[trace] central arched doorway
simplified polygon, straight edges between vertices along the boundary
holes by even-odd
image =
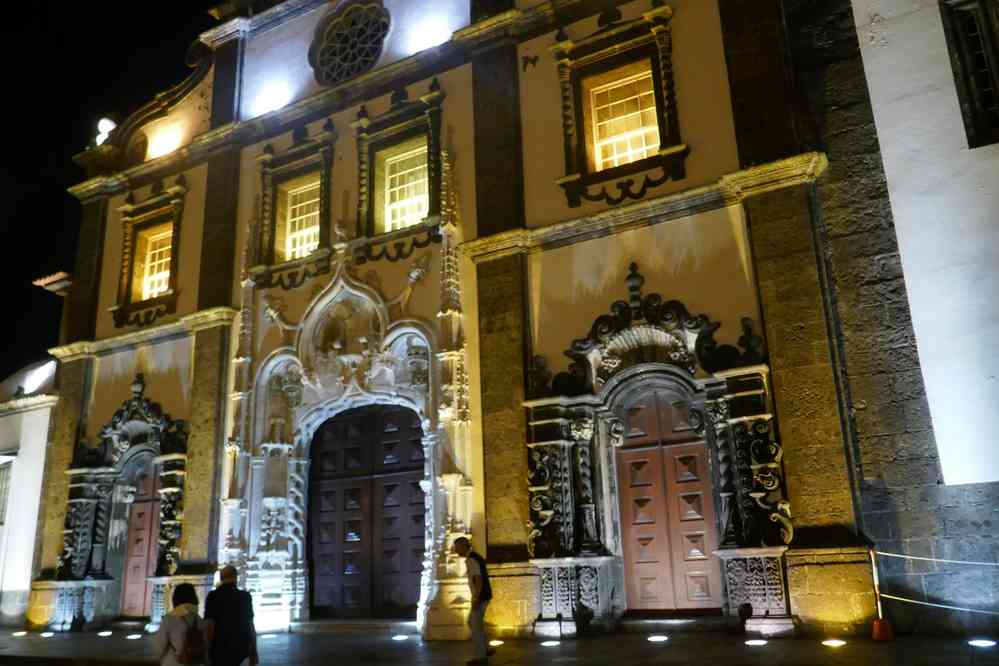
[[[626,402],[620,413],[624,428],[622,443],[616,454],[620,500],[620,511],[628,609],[636,611],[675,611],[697,609],[716,609],[722,606],[720,563],[713,554],[718,547],[713,490],[706,445],[690,418],[690,404],[668,389],[650,388],[638,392]]]
[[[415,618],[419,598],[425,546],[424,495],[421,485],[424,475],[423,433],[419,416],[411,410],[395,406],[376,405],[347,410],[319,426],[311,444],[308,544],[312,618]]]

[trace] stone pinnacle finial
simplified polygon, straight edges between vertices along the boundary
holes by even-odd
[[[629,293],[629,302],[634,319],[638,319],[641,314],[642,290],[644,283],[644,278],[638,271],[638,264],[633,262],[629,267],[629,274],[625,280]]]
[[[137,373],[136,377],[131,386],[132,392],[135,397],[140,397],[144,394],[145,384],[144,378],[142,373]]]

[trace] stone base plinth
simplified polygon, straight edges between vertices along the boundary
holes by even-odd
[[[876,603],[869,549],[865,546],[789,549],[785,554],[787,569],[791,612],[800,620],[800,630],[807,634],[840,635],[870,635],[871,625],[876,616]]]
[[[745,624],[745,630],[747,634],[756,635],[768,638],[771,637],[790,637],[795,634],[797,623],[793,617],[787,615],[783,616],[777,616],[753,617],[749,618]]]
[[[43,580],[33,582],[26,617],[26,622],[29,628],[64,632],[95,629],[103,626],[117,615],[117,599],[112,600],[109,593],[114,583],[110,580],[58,581]]]

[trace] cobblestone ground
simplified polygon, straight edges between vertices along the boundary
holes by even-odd
[[[538,641],[507,640],[490,660],[491,666],[575,664],[608,664],[633,666],[695,664],[765,666],[836,666],[999,666],[999,648],[972,651],[963,640],[907,638],[888,643],[855,640],[838,649],[825,648],[816,640],[775,640],[762,647],[747,647],[739,637],[722,634],[679,634],[662,643],[649,643],[641,634],[618,634],[596,638],[565,641],[555,647],[542,647]],[[262,666],[299,665],[347,666],[353,664],[406,666],[463,664],[469,656],[467,644],[452,642],[423,642],[411,635],[406,641],[393,641],[390,636],[373,636],[322,634],[294,635],[281,634],[261,641]],[[109,664],[119,666],[155,663],[150,637],[127,641],[122,634],[100,639],[95,635],[58,635],[45,639],[33,633],[17,639],[6,632],[0,639],[0,663],[74,665]]]

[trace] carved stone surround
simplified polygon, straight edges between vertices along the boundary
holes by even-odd
[[[529,515],[527,546],[534,565],[553,570],[542,577],[542,621],[556,621],[581,602],[582,592],[575,582],[592,558],[599,588],[615,589],[617,597],[599,597],[591,618],[582,610],[586,622],[609,623],[627,607],[623,594],[622,549],[615,448],[623,442],[623,412],[637,394],[651,390],[667,393],[673,403],[687,404],[691,424],[706,444],[714,490],[720,550],[715,554],[728,560],[726,571],[739,572],[756,565],[738,560],[746,548],[784,548],[794,538],[781,465],[782,451],[773,429],[768,367],[753,355],[764,352],[758,342],[746,343],[744,352],[715,346],[710,334],[718,327],[704,316],[692,317],[680,303],[665,303],[657,295],[641,296],[642,279],[634,266],[628,279],[629,299],[612,305],[612,314],[596,320],[588,337],[574,341],[567,355],[574,359],[575,371],[548,386],[552,373],[542,371],[532,384],[544,397],[528,401]],[[744,596],[754,594],[750,579],[728,580],[728,612],[736,612]],[[720,357],[731,361],[756,363],[713,373],[703,372]],[[757,602],[753,613],[776,613],[780,600],[771,595],[765,604]],[[551,603],[566,589],[569,601]],[[765,571],[783,573],[782,565],[774,570],[770,562]]]
[[[456,250],[458,235],[457,205],[447,160],[443,155],[441,207],[435,230],[441,249],[415,255],[405,287],[392,299],[382,297],[380,281],[366,276],[364,282],[353,274],[352,243],[338,245],[331,261],[331,278],[305,309],[299,321],[289,321],[279,297],[257,293],[252,279],[244,281],[244,323],[237,352],[236,386],[233,395],[234,427],[227,448],[219,558],[240,567],[245,585],[259,598],[257,614],[273,628],[309,620],[307,539],[310,447],[314,433],[324,422],[349,409],[374,404],[400,405],[417,413],[424,431],[425,556],[417,620],[425,636],[441,636],[439,614],[455,610],[439,600],[442,588],[461,575],[449,565],[448,546],[455,536],[469,534],[471,517],[470,485],[454,452],[469,450],[468,386]],[[442,304],[435,323],[424,322],[408,312],[408,301],[414,289],[421,288],[434,258],[440,258]],[[286,342],[254,367],[251,359],[256,339],[273,326],[279,329]]]
[[[672,9],[657,0],[649,10],[635,20],[622,23],[620,11],[606,11],[601,15],[600,28],[593,34],[577,41],[569,40],[561,30],[556,37],[559,41],[551,48],[557,64],[561,96],[566,174],[558,183],[565,193],[568,205],[573,208],[580,206],[584,200],[614,205],[643,198],[649,189],[685,177],[685,160],[691,149],[681,142],[672,63]],[[583,89],[582,81],[587,76],[644,59],[650,62],[654,80],[660,147],[658,154],[632,163],[594,172],[588,165]],[[609,192],[606,183],[614,182],[617,193]],[[643,175],[638,188],[631,176]]]
[[[187,183],[181,174],[170,187],[165,188],[162,182],[153,184],[151,196],[138,204],[131,193],[120,208],[123,228],[122,254],[119,278],[117,304],[110,309],[116,327],[151,325],[160,317],[176,312],[178,293],[178,274],[181,227]],[[133,296],[138,235],[144,227],[168,222],[171,226],[172,240],[169,287],[165,293],[148,300],[135,300]]]
[[[118,615],[120,600],[109,596],[110,581],[123,581],[124,571],[109,571],[108,563],[112,550],[122,556],[121,531],[127,532],[129,508],[135,492],[134,477],[144,468],[155,464],[159,478],[160,505],[157,561],[154,577],[154,605],[148,628],[155,631],[166,608],[163,590],[184,567],[178,554],[183,525],[183,506],[188,430],[186,422],[171,419],[158,405],[145,397],[145,381],[140,373],[132,384],[132,395],[99,432],[99,442],[94,446],[79,440],[68,475],[70,491],[63,535],[63,546],[55,576],[36,581],[32,590],[53,590],[55,611],[47,625],[57,632],[97,626]]]

